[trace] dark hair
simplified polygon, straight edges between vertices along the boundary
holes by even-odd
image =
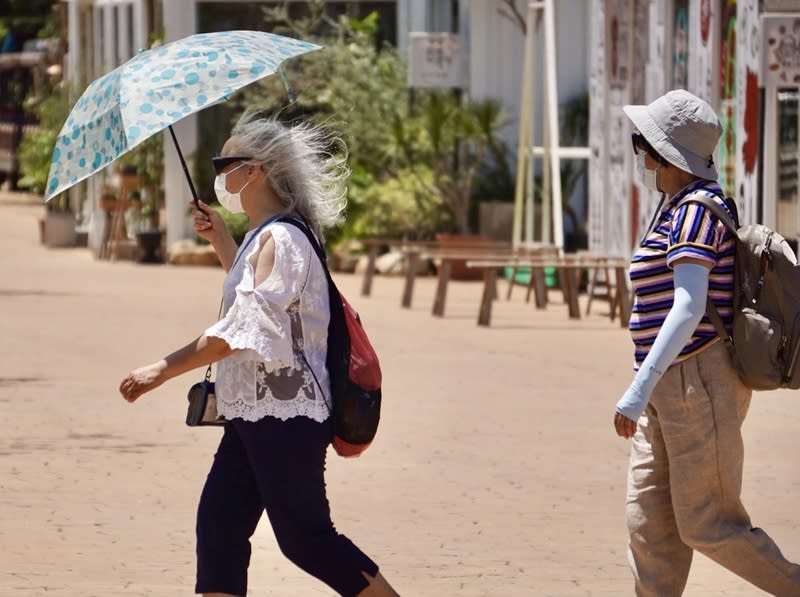
[[[634,153],[637,154],[642,151],[648,154],[661,165],[666,165],[671,164],[666,159],[657,152],[642,134],[638,132],[634,132],[631,137]]]

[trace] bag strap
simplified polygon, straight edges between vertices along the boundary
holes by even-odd
[[[321,245],[308,224],[302,217],[293,215],[282,215],[277,217],[275,221],[292,224],[299,229],[305,234],[318,257],[329,281],[333,282],[327,264],[327,256],[324,249]]]
[[[682,199],[678,204],[676,209],[686,204],[693,203],[699,204],[710,210],[728,229],[732,234],[737,235],[737,227],[730,213],[712,198],[706,195],[697,196],[691,195]]]
[[[706,195],[690,196],[683,199],[678,203],[677,208],[690,203],[700,204],[710,210],[728,229],[737,239],[737,229],[731,216],[726,210],[710,197]],[[730,335],[727,331],[716,307],[709,294],[707,297],[707,313],[715,329],[722,340],[733,347],[733,341]]]
[[[325,273],[328,285],[329,293],[329,303],[331,310],[330,317],[333,318],[333,309],[336,304],[335,298],[338,296],[338,290],[333,280],[327,265],[327,257],[323,247],[321,245],[308,224],[302,217],[293,215],[281,215],[276,218],[275,222],[287,223],[293,225],[304,233],[309,241],[317,256]],[[300,355],[315,381],[324,397],[325,393],[312,367],[306,358],[304,351],[301,350]],[[327,406],[327,402],[324,402],[329,413],[332,414],[331,408]]]

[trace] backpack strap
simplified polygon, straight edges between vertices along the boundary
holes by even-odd
[[[293,225],[299,229],[305,234],[321,263],[327,278],[332,281],[327,264],[327,257],[323,247],[320,244],[307,222],[298,216],[285,214],[276,217],[274,221],[288,223]]]
[[[699,204],[710,210],[728,229],[732,234],[737,235],[737,227],[730,213],[712,198],[707,195],[693,196],[690,195],[682,199],[678,204],[676,209],[684,205],[691,203]]]
[[[302,218],[298,216],[288,214],[284,214],[276,217],[273,221],[291,224],[304,233],[317,256],[325,273],[329,291],[330,320],[332,323],[337,312],[341,312],[341,318],[344,319],[343,309],[341,301],[336,299],[340,296],[331,276],[327,263],[326,253],[306,221]],[[303,350],[301,350],[300,355],[324,397],[325,393],[313,369],[307,359]],[[326,359],[326,365],[331,371],[331,355],[329,350]],[[331,398],[333,401],[334,390],[331,386]],[[328,407],[329,414],[333,414],[332,409]],[[330,333],[330,322],[329,324],[329,335]]]
[[[705,195],[698,196],[687,196],[678,203],[677,208],[690,203],[697,203],[709,209],[727,228],[737,239],[737,229],[733,219],[726,209],[709,196]],[[727,331],[716,307],[709,294],[707,297],[707,307],[706,311],[717,333],[723,341],[733,347],[733,340]]]

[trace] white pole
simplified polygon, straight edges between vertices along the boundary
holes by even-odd
[[[147,12],[144,5],[144,0],[135,0],[132,7],[133,17],[133,33],[132,48],[134,56],[142,49],[148,49],[148,39],[149,25],[147,21]]]
[[[554,5],[552,0],[545,0],[545,63],[547,120],[548,132],[546,146],[548,150],[550,161],[550,169],[552,181],[553,237],[555,245],[560,248],[564,247],[563,230],[562,193],[560,175],[560,157],[552,148],[560,146],[559,132],[556,70],[555,25]],[[543,224],[549,224],[546,220]]]
[[[112,9],[116,22],[117,38],[117,62],[115,66],[122,64],[131,58],[131,51],[132,41],[129,27],[131,16],[128,12],[129,6],[126,2],[115,6]]]
[[[103,17],[102,21],[103,31],[103,58],[100,66],[101,74],[111,71],[117,66],[115,46],[114,29],[115,7],[110,4],[102,5]]]
[[[543,243],[549,244],[553,243],[552,225],[552,190],[554,185],[551,167],[553,156],[550,126],[549,127],[550,109],[548,100],[549,86],[549,80],[547,77],[547,70],[548,66],[546,61],[545,66],[544,99],[543,116],[544,121],[543,140],[542,186],[541,190],[542,202],[542,235],[541,239]],[[546,57],[547,44],[545,47],[545,55]]]
[[[92,13],[93,19],[92,43],[94,60],[92,65],[93,69],[91,73],[87,73],[87,82],[98,77],[105,72],[105,68],[103,54],[103,16],[104,8],[99,5],[94,5]]]
[[[193,237],[192,220],[188,213],[187,206],[191,195],[182,169],[177,151],[169,134],[163,134],[164,154],[165,221],[166,241],[168,247],[176,241]],[[164,42],[169,42],[196,33],[197,15],[197,0],[189,0],[185,2],[163,1]],[[193,172],[193,155],[197,148],[198,137],[197,132],[197,115],[190,115],[175,124],[174,129],[190,172]]]
[[[78,0],[70,0],[68,3],[68,46],[66,70],[66,77],[73,85],[77,85],[80,79],[80,62],[79,60],[82,46],[81,42],[80,23],[81,18]]]
[[[512,232],[512,242],[514,246],[519,245],[522,239],[522,229],[525,193],[525,184],[527,169],[529,161],[528,150],[532,143],[530,136],[532,104],[532,95],[531,91],[532,77],[533,34],[532,27],[533,20],[532,16],[534,9],[531,2],[528,6],[527,19],[527,33],[525,43],[525,52],[523,61],[522,84],[520,107],[520,115],[514,202],[514,212]]]
[[[531,40],[530,65],[530,88],[531,100],[529,108],[530,120],[528,143],[526,149],[525,225],[525,242],[530,243],[536,240],[535,225],[536,218],[535,205],[535,168],[536,162],[533,154],[530,150],[535,142],[536,120],[536,93],[535,83],[537,76],[538,57],[537,53],[538,31],[538,11],[542,9],[544,5],[540,2],[530,2],[526,29],[527,37]]]

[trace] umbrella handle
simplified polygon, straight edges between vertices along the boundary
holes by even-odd
[[[195,206],[199,210],[205,212],[200,206],[199,199],[196,190],[189,172],[172,125],[170,124],[168,128],[179,157],[181,164],[183,170],[190,188]]]

